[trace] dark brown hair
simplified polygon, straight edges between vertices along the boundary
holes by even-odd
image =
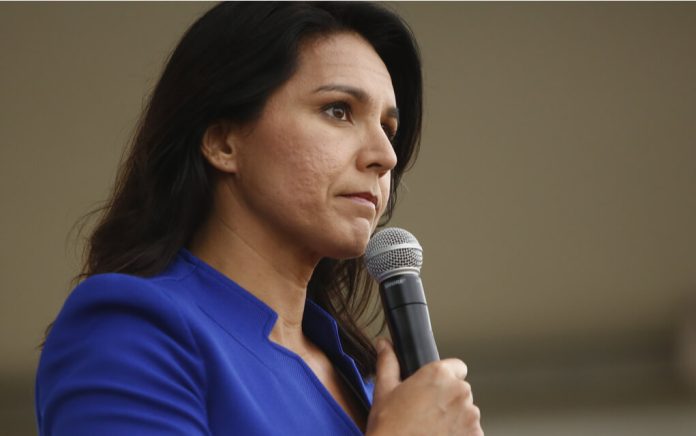
[[[216,5],[190,27],[170,57],[140,120],[128,154],[119,171],[114,190],[86,247],[86,260],[80,279],[99,273],[118,272],[142,276],[159,274],[189,242],[212,208],[212,171],[199,149],[202,137],[209,125],[222,119],[240,123],[253,121],[260,115],[269,96],[292,76],[296,68],[299,45],[309,37],[346,31],[357,32],[371,44],[384,62],[391,76],[400,113],[400,127],[394,141],[398,162],[392,173],[392,192],[381,226],[390,219],[396,200],[396,190],[403,174],[415,156],[420,138],[422,107],[422,81],[419,54],[414,38],[406,25],[396,14],[381,6],[368,3],[306,3],[286,2],[272,3],[230,2]],[[320,261],[309,283],[308,295],[336,318],[339,325],[345,351],[353,356],[364,376],[374,373],[376,356],[372,344],[358,321],[370,307],[372,285],[359,259],[337,260],[327,258]]]

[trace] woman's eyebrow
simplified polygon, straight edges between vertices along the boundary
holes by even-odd
[[[360,102],[363,103],[367,102],[371,99],[367,92],[359,88],[350,85],[333,84],[323,85],[313,90],[313,93],[326,92],[342,92],[350,95]],[[386,116],[399,120],[399,113],[398,108],[394,106],[391,106],[387,108]]]

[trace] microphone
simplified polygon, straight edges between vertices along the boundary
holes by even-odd
[[[440,359],[434,338],[422,283],[419,275],[422,264],[422,248],[415,237],[406,230],[394,227],[384,229],[373,235],[367,246],[364,259],[368,272],[380,285],[380,295],[386,320],[400,365],[402,379],[405,379],[427,363]]]

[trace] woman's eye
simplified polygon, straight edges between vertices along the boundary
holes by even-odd
[[[382,127],[386,135],[390,142],[393,142],[395,138],[396,134],[396,133],[395,129],[390,126],[386,124],[382,124]]]
[[[349,121],[349,106],[345,103],[334,103],[324,109],[324,113],[335,119],[343,121]]]

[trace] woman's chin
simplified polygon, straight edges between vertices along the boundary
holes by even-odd
[[[335,239],[335,244],[332,244],[328,251],[327,256],[336,259],[342,260],[356,258],[361,256],[364,254],[370,235],[369,230],[355,233],[353,235]]]
[[[326,257],[341,260],[351,259],[359,257],[363,255],[365,251],[367,243],[367,239],[363,240],[365,241],[359,240],[350,241],[350,243],[338,244],[333,245],[330,249],[325,252]]]

